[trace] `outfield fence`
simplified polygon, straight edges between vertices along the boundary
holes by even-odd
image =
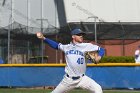
[[[64,73],[65,75],[64,68],[65,64],[0,64],[0,74],[1,72],[0,79],[0,86],[3,87],[7,86],[10,87],[35,87],[52,86],[56,86],[60,82],[63,77]],[[100,84],[104,89],[113,88],[140,88],[140,68],[140,64],[132,63],[101,63],[99,64],[88,64],[86,75],[90,77]]]

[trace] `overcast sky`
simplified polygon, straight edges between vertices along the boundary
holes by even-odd
[[[46,20],[43,21],[43,26],[46,27],[48,26],[48,23],[57,27],[58,27],[57,13],[55,5],[54,0],[42,0],[42,4],[43,6],[41,7],[41,0],[6,0],[5,5],[6,6],[2,6],[2,4],[3,0],[0,0],[0,6],[1,4],[0,11],[0,26],[5,26],[10,23],[9,19],[11,19],[10,17],[11,15],[11,9],[10,11],[11,5],[11,1],[13,2],[12,5],[13,5],[12,9],[13,9],[12,13],[12,20],[15,21],[16,21],[24,25],[28,25],[27,24],[30,26],[36,27],[40,27],[39,23],[40,25],[41,21],[36,19],[41,19],[41,10],[42,8],[42,18]],[[28,22],[27,20],[28,17]]]
[[[94,18],[88,18],[92,16],[97,16],[98,18],[98,20],[96,21],[102,20],[106,22],[120,22],[118,21],[125,22],[140,22],[140,0],[64,0],[66,16],[67,22],[81,22],[79,21],[88,22],[94,22]],[[43,21],[43,27],[48,27],[48,24],[52,25],[56,27],[59,27],[57,11],[54,1],[55,0],[42,0],[43,2],[43,8],[41,8],[41,0],[6,0],[5,5],[6,6],[2,6],[2,4],[3,0],[0,0],[0,26],[6,26],[11,23],[11,9],[10,11],[11,5],[11,1],[13,1],[12,5],[13,5],[12,17],[12,21],[16,21],[24,25],[26,25],[36,27],[40,27],[40,21],[36,19],[40,19],[41,17],[41,9],[43,9],[42,16],[44,20]]]

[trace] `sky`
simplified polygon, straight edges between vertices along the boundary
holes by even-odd
[[[6,0],[5,4],[3,7],[2,4],[3,0],[0,0],[0,26],[2,27],[6,26],[11,23],[15,21],[24,25],[27,25],[33,27],[40,27],[41,21],[40,19],[43,19],[43,27],[47,27],[49,26],[48,24],[52,25],[56,27],[60,26],[58,24],[57,13],[55,5],[54,0],[42,0],[42,3],[41,2],[41,0]],[[11,5],[12,7],[12,12],[11,9]],[[42,5],[42,6],[41,8],[41,3]],[[12,19],[11,17],[12,15]],[[12,2],[14,3],[11,3]]]
[[[64,2],[66,17],[67,22],[92,22],[96,21],[93,19],[97,18],[97,21],[112,22],[140,22],[140,0],[64,0]],[[43,21],[43,27],[48,27],[50,26],[59,27],[58,16],[57,9],[55,5],[54,0],[7,0],[6,1],[4,6],[2,6],[3,0],[0,0],[0,26],[3,27],[4,27],[15,21],[24,25],[27,25],[31,27],[38,27],[38,29],[41,25],[41,22],[40,20],[42,17]],[[12,13],[11,10],[11,5],[12,7]],[[41,3],[42,4],[42,8],[41,5]]]

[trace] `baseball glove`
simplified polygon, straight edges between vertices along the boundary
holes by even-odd
[[[91,52],[87,52],[86,51],[85,56],[86,59],[91,61],[91,62],[96,64],[99,63],[99,62],[101,58],[102,57],[98,55],[98,51],[89,51]]]

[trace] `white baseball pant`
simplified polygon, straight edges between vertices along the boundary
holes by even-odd
[[[75,80],[71,79],[73,78],[67,77],[67,74],[66,76],[65,74],[63,79],[59,84],[51,93],[69,93],[67,92],[75,88],[81,87],[83,89],[89,90],[90,92],[91,93],[103,93],[101,86],[98,84],[92,79],[85,75],[80,77],[79,79]]]

